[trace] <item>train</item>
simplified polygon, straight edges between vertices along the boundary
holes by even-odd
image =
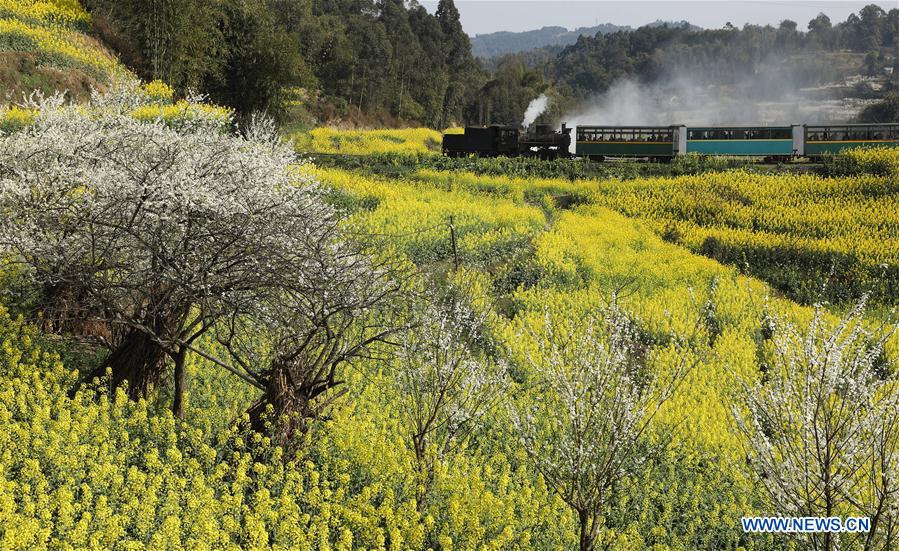
[[[899,123],[884,124],[859,124],[764,126],[688,126],[684,125],[650,126],[576,126],[574,156],[601,161],[611,158],[641,158],[666,162],[677,156],[693,153],[703,155],[760,157],[772,161],[781,161],[799,157],[818,158],[824,155],[838,153],[847,148],[885,146],[899,147]],[[570,155],[571,129],[563,122],[560,132],[547,125],[536,125],[525,130],[514,126],[465,127],[464,134],[445,134],[443,141],[443,154],[449,156],[535,156],[549,159]]]

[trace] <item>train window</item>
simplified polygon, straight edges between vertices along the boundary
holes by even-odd
[[[791,139],[791,129],[779,128],[777,129],[772,129],[771,131],[772,135],[772,139]]]

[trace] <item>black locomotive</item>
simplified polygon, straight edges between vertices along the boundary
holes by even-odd
[[[571,143],[570,130],[563,122],[560,131],[556,131],[549,125],[534,125],[523,131],[521,127],[504,125],[493,125],[485,127],[465,127],[464,134],[444,134],[442,149],[445,156],[458,157],[472,155],[484,157],[509,156],[531,156],[547,159],[570,156],[569,149]]]

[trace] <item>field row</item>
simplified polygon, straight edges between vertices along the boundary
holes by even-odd
[[[407,178],[445,190],[458,189],[480,194],[509,198],[517,204],[545,202],[563,208],[581,205],[601,205],[643,222],[665,239],[725,263],[732,264],[771,283],[779,291],[807,305],[822,300],[843,304],[857,300],[865,293],[873,294],[876,301],[891,306],[899,280],[899,198],[895,177],[866,174],[829,179],[811,174],[759,174],[742,171],[712,172],[669,178],[658,177],[598,180],[519,178],[423,169],[406,174]],[[891,152],[888,159],[899,157],[899,153]]]

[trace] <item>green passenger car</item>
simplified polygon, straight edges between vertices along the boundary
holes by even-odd
[[[607,157],[670,158],[674,156],[677,150],[676,143],[677,136],[676,127],[672,126],[653,127],[647,126],[629,127],[577,126],[576,131],[576,155],[601,160]]]
[[[899,124],[855,124],[851,125],[805,126],[805,155],[811,157],[837,153],[845,149],[861,147],[875,147],[879,146],[894,147],[899,147]]]
[[[690,127],[687,131],[687,142],[686,151],[707,155],[746,156],[775,157],[789,157],[796,153],[793,140],[792,127]]]

